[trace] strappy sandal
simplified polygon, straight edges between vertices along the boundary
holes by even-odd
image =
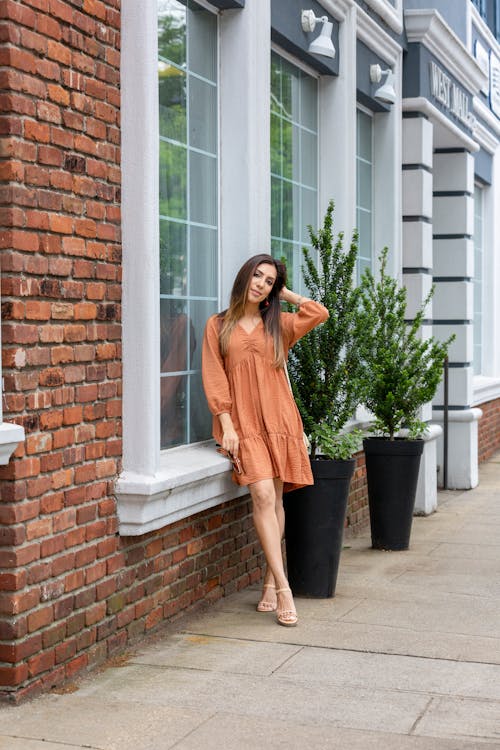
[[[277,609],[277,622],[281,625],[287,627],[293,627],[297,625],[298,621],[297,614],[295,610],[287,609]],[[291,593],[291,589],[287,587],[287,588],[276,589],[276,594],[287,592]]]
[[[258,612],[263,612],[261,613],[270,612],[274,612],[277,608],[277,604],[273,604],[264,600],[264,594],[265,590],[269,588],[271,589],[275,589],[275,584],[265,583],[263,585],[263,591],[261,599],[258,603],[256,608]]]

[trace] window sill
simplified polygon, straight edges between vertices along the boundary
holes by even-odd
[[[0,422],[0,465],[7,465],[13,453],[21,442],[23,442],[25,438],[24,428],[16,424],[5,422]]]
[[[473,377],[473,397],[472,406],[479,406],[483,403],[500,398],[500,378],[489,377],[477,375]]]
[[[137,536],[153,531],[247,493],[247,487],[239,487],[232,481],[229,469],[229,461],[216,453],[213,441],[189,446],[182,446],[164,452],[161,457],[160,468],[153,476],[124,471],[117,480],[115,491],[118,503],[119,533],[124,536]]]

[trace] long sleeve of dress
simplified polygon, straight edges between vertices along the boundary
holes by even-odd
[[[290,348],[303,336],[315,327],[326,320],[329,316],[328,309],[319,303],[309,299],[301,304],[297,313],[282,313],[282,323],[284,343],[286,348]]]
[[[215,416],[225,412],[231,413],[232,403],[230,388],[219,346],[219,328],[217,316],[212,316],[207,322],[204,335],[202,354],[202,380],[210,412]]]

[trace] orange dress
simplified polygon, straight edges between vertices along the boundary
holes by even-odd
[[[215,314],[207,322],[204,335],[202,365],[203,383],[210,411],[213,415],[213,436],[218,443],[222,442],[222,429],[217,415],[226,412],[230,414],[239,439],[239,455],[243,470],[242,474],[233,473],[233,479],[237,484],[246,485],[263,479],[280,478],[284,483],[285,492],[313,483],[309,457],[303,439],[303,424],[283,368],[276,369],[273,365],[274,349],[272,338],[265,334],[264,324],[260,320],[251,333],[247,333],[240,324],[236,325],[231,335],[227,355],[223,358],[220,352],[219,341],[220,321]],[[298,313],[280,313],[285,355],[296,341],[317,325],[328,318],[328,310],[316,301],[302,302]]]

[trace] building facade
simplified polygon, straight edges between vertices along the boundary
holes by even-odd
[[[248,256],[264,250],[286,258],[292,287],[301,291],[301,246],[308,243],[307,224],[318,226],[331,197],[335,201],[335,231],[360,233],[358,272],[375,267],[379,250],[388,245],[391,271],[407,286],[411,314],[435,285],[423,332],[443,338],[454,332],[447,382],[423,413],[430,426],[419,480],[418,511],[430,513],[436,506],[436,475],[450,487],[467,488],[477,484],[477,464],[500,447],[500,309],[493,290],[499,278],[500,216],[500,9],[494,0],[309,0],[91,0],[4,0],[1,20],[1,255],[3,393],[0,422],[0,695],[14,701],[99,663],[171,616],[260,580],[262,564],[247,495],[230,481],[226,460],[215,453],[201,383],[201,341],[206,318],[226,305],[234,273]],[[347,520],[352,533],[368,522],[363,460],[359,455]],[[308,48],[322,30],[329,32],[336,56],[319,55]],[[304,9],[332,25],[305,31],[301,23]]]

